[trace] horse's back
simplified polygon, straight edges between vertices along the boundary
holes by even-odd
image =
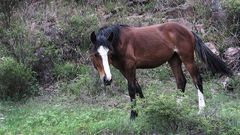
[[[182,30],[186,32],[190,32],[186,27],[178,23],[174,22],[167,22],[165,23],[152,25],[140,27],[131,27],[132,30],[135,31],[139,32],[146,31],[158,30],[159,31],[171,31]]]
[[[138,27],[132,28],[133,33],[133,37],[135,40],[137,46],[144,43],[145,45],[146,46],[153,47],[158,47],[162,48],[164,46],[168,48],[174,49],[176,49],[174,50],[183,48],[188,49],[184,46],[188,46],[188,48],[194,48],[195,43],[195,39],[191,31],[190,31],[184,26],[180,24],[173,22],[168,22],[166,23],[142,27]]]
[[[156,67],[164,63],[169,60],[176,51],[183,51],[185,50],[183,49],[190,50],[194,47],[192,47],[183,43],[191,42],[192,38],[191,36],[191,32],[188,30],[183,26],[177,23],[169,22],[170,23],[165,23],[161,24],[142,27],[132,27],[128,29],[129,33],[131,33],[131,36],[126,37],[131,41],[129,45],[127,45],[132,47],[133,52],[128,52],[132,54],[135,59],[136,57],[137,66],[140,68],[149,68]]]

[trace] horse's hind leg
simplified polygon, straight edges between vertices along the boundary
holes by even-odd
[[[199,113],[200,113],[204,110],[205,104],[205,102],[203,92],[202,79],[199,72],[198,73],[198,69],[194,61],[194,57],[193,55],[191,56],[188,55],[188,57],[183,57],[185,56],[181,57],[181,58],[183,62],[191,76],[194,84],[195,86],[198,90],[198,94],[199,108]]]
[[[171,68],[173,73],[176,80],[178,90],[179,89],[181,89],[182,92],[186,91],[185,90],[186,82],[187,82],[182,70],[182,62],[179,57],[178,54],[175,53],[172,57],[168,62]]]

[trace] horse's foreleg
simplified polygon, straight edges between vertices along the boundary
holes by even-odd
[[[128,88],[131,104],[131,108],[130,119],[133,119],[131,120],[135,119],[135,116],[136,118],[138,114],[137,113],[135,109],[134,109],[136,105],[136,95],[135,97],[136,93],[136,85],[130,81],[128,81]]]
[[[140,92],[138,91],[142,89],[140,87],[136,82],[136,69],[132,67],[135,67],[130,65],[131,64],[126,64],[127,66],[124,70],[120,70],[121,72],[127,80],[128,82],[128,90],[130,98],[131,104],[131,108],[130,119],[134,120],[136,116],[137,117],[138,114],[137,113],[135,109],[134,109],[136,105],[136,92]],[[141,96],[143,96],[142,94]]]

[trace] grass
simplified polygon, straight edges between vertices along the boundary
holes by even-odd
[[[159,68],[146,70],[137,70],[137,76],[138,80],[143,89],[146,99],[138,99],[136,108],[139,112],[139,117],[134,121],[129,120],[130,107],[126,81],[115,69],[111,69],[113,76],[113,85],[107,88],[101,87],[97,76],[89,66],[84,66],[78,67],[64,61],[64,64],[60,64],[56,67],[54,75],[61,80],[55,90],[59,92],[55,96],[45,95],[31,99],[23,103],[9,102],[0,102],[0,134],[22,134],[26,135],[39,134],[121,134],[232,134],[240,134],[240,102],[239,92],[226,92],[218,82],[214,81],[219,78],[214,78],[204,75],[204,91],[207,107],[203,115],[197,115],[198,109],[197,91],[193,85],[191,79],[187,76],[188,82],[182,105],[175,102],[182,95],[177,88],[169,67],[163,66]],[[80,50],[85,50],[88,46],[90,42],[88,38],[90,32],[106,24],[120,23],[136,26],[155,24],[162,22],[167,16],[161,12],[151,14],[153,10],[166,1],[158,1],[154,0],[153,2],[143,5],[127,6],[120,2],[115,1],[103,2],[97,9],[95,6],[83,5],[84,1],[79,1],[81,5],[70,4],[62,2],[55,3],[56,7],[51,7],[50,5],[39,5],[39,8],[35,9],[32,17],[26,18],[32,22],[36,22],[37,26],[33,35],[42,34],[42,23],[53,18],[56,22],[56,27],[62,29],[62,32],[67,32],[66,36],[63,41],[70,45],[72,38],[81,39],[81,45]],[[198,23],[203,23],[207,26],[209,26],[209,8],[201,5],[196,5],[196,15],[194,21],[197,17]],[[225,35],[216,37],[212,36],[206,38],[220,43]],[[214,27],[206,28],[211,34],[217,35]],[[45,38],[39,38],[40,44],[43,47],[47,41]],[[231,83],[237,88],[239,87],[238,78]],[[0,56],[6,56],[5,51],[0,50]],[[53,52],[52,47],[48,47],[49,53]],[[104,15],[110,15],[109,19],[104,19]],[[38,46],[38,42],[34,42],[33,46]],[[34,40],[38,38],[27,39],[27,41]],[[25,24],[18,28],[24,28]],[[19,12],[20,18],[23,13]],[[46,10],[50,14],[45,14]],[[46,6],[48,9],[41,7]],[[58,16],[50,16],[55,14]],[[181,3],[181,0],[176,1]]]
[[[179,105],[175,103],[177,97],[181,96],[176,88],[175,82],[170,80],[159,81],[157,75],[151,74],[157,78],[145,81],[140,79],[140,84],[144,84],[143,90],[146,98],[144,99],[138,99],[137,106],[139,113],[139,117],[134,121],[129,121],[129,116],[130,104],[119,97],[123,97],[127,92],[113,96],[108,93],[100,92],[102,93],[97,95],[105,98],[95,103],[87,103],[76,98],[77,96],[74,97],[63,94],[54,96],[45,100],[41,97],[34,98],[24,103],[2,102],[0,104],[0,134],[85,134],[134,134],[132,133],[139,134],[145,133],[149,134],[154,133],[179,133],[184,134],[198,132],[209,134],[220,134],[224,133],[228,134],[232,133],[234,134],[239,133],[240,125],[240,97],[234,98],[230,95],[225,93],[218,84],[212,83],[208,81],[204,84],[207,107],[205,113],[202,115],[197,115],[198,108],[197,105],[197,92],[189,79],[188,82],[185,95],[183,99],[183,105]],[[154,72],[152,71],[141,71],[138,75],[142,77],[146,76],[146,72]],[[153,119],[157,122],[161,122],[158,128],[154,127],[152,124],[159,125],[159,123],[149,122],[149,120]],[[167,125],[172,125],[175,121],[177,124],[177,129],[173,128],[174,126],[169,129]],[[113,102],[121,101],[116,105],[110,105],[107,103],[115,101]],[[212,89],[218,90],[218,93],[212,93]],[[162,70],[156,69],[157,72]],[[159,116],[154,118],[151,116]],[[110,99],[105,100],[106,97]]]
[[[127,130],[129,121],[127,115],[127,111],[122,109],[112,108],[105,108],[97,106],[82,105],[61,103],[54,103],[52,104],[44,102],[31,101],[26,104],[22,104],[18,105],[9,103],[1,105],[1,112],[3,112],[3,116],[0,127],[0,134],[80,134],[95,134],[109,132],[121,132],[121,130]]]

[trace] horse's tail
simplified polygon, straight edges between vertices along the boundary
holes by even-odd
[[[221,59],[217,56],[205,45],[201,39],[196,33],[192,32],[195,38],[195,51],[200,58],[202,62],[206,64],[213,74],[216,73],[220,73],[230,76],[232,76],[232,72],[231,71]]]

